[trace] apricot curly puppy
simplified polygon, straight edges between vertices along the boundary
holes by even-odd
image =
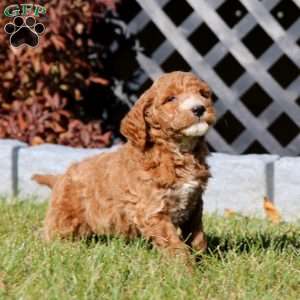
[[[44,227],[45,238],[49,240],[56,236],[64,237],[71,236],[87,236],[93,234],[106,234],[121,235],[131,238],[141,235],[150,240],[158,247],[166,249],[170,254],[180,254],[186,257],[190,255],[186,243],[198,251],[207,248],[202,225],[202,195],[210,175],[205,159],[208,152],[203,136],[216,119],[211,99],[211,92],[207,84],[191,73],[174,72],[161,76],[140,98],[122,121],[121,132],[129,141],[115,152],[101,154],[72,165],[64,175],[57,176],[45,175],[35,175],[34,180],[54,188]],[[182,234],[178,234],[179,227]]]

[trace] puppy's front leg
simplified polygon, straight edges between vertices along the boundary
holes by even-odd
[[[205,251],[207,248],[207,243],[205,235],[203,230],[202,217],[202,205],[203,207],[202,199],[200,199],[198,204],[194,212],[191,216],[189,220],[181,227],[184,239],[188,241],[187,242],[194,250],[199,251]]]
[[[160,214],[138,223],[138,227],[145,238],[149,239],[159,248],[165,249],[172,255],[178,255],[190,260],[191,256],[189,251],[187,247],[182,240],[178,237],[177,231],[175,227],[172,223],[170,217]]]

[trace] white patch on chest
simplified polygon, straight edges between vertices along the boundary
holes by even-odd
[[[181,188],[178,189],[179,196],[183,199],[185,199],[184,201],[190,197],[192,193],[193,195],[197,189],[199,185],[198,181],[192,180],[191,181],[184,183]]]
[[[184,183],[176,189],[171,191],[171,195],[169,204],[170,208],[170,211],[173,222],[177,225],[181,224],[186,221],[190,214],[196,206],[200,195],[199,184],[196,180],[191,180]]]

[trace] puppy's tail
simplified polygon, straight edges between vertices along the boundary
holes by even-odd
[[[39,184],[48,186],[49,188],[53,188],[53,187],[57,181],[58,181],[61,176],[62,175],[49,175],[35,174],[30,178],[35,181]]]

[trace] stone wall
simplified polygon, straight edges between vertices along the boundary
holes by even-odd
[[[215,212],[223,214],[225,209],[230,209],[246,215],[263,216],[263,200],[266,195],[274,201],[281,212],[285,220],[293,220],[300,219],[300,157],[281,157],[274,155],[233,155],[214,153],[208,159],[212,174],[204,199],[206,212]],[[49,198],[50,192],[48,188],[40,186],[31,180],[31,176],[36,173],[62,173],[72,163],[95,154],[116,150],[117,146],[107,149],[78,149],[57,145],[43,145],[30,147],[23,143],[13,140],[0,140],[0,168],[1,172],[0,183],[0,195],[5,197],[18,196],[22,198],[34,198],[38,200],[44,200]]]

